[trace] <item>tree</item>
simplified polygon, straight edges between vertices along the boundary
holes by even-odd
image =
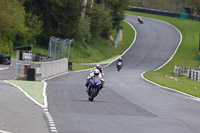
[[[8,53],[13,51],[13,41],[15,40],[15,36],[18,34],[19,34],[23,33],[27,31],[27,27],[25,25],[25,17],[24,19],[25,14],[24,10],[20,3],[17,1],[1,0],[0,3],[0,40],[0,52]]]
[[[76,40],[78,40],[78,34],[79,34],[78,30],[78,26],[81,15],[82,9],[82,1],[78,0],[30,0],[26,0],[24,5],[26,9],[27,12],[32,12],[32,13],[37,15],[38,17],[40,14],[40,20],[44,21],[43,31],[38,38],[40,44],[47,46],[48,46],[48,41],[51,36],[54,36],[59,37],[64,39],[67,38],[72,38]]]
[[[91,22],[91,32],[93,36],[101,36],[107,39],[109,37],[112,27],[112,21],[111,10],[107,8],[102,4],[96,4],[94,5],[93,6],[91,14],[90,12]]]
[[[90,28],[91,24],[90,20],[91,21],[89,17],[87,16],[83,17],[81,17],[79,23],[78,27],[79,37],[78,36],[79,40],[79,41],[83,42],[84,41],[89,41],[91,37]]]
[[[131,1],[129,0],[104,0],[106,1],[102,0],[102,4],[103,2],[106,6],[107,7],[111,10],[111,15],[113,19],[113,27],[117,29],[119,28],[120,24],[120,23],[124,18],[124,12],[129,6]]]

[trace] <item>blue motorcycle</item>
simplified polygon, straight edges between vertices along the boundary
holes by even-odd
[[[102,84],[102,83],[99,77],[92,77],[89,81],[88,91],[89,101],[93,101],[94,100],[94,96],[95,98],[98,94],[101,88]]]

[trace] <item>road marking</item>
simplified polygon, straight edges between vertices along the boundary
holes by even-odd
[[[44,108],[44,110],[43,108],[44,112],[46,115],[49,125],[51,133],[57,133],[58,132],[56,126],[52,117],[48,110],[48,108]]]
[[[6,131],[0,130],[0,133],[10,133],[12,132],[8,132]]]
[[[4,68],[0,68],[0,72],[2,70],[5,70],[9,68],[10,67],[6,67]],[[0,131],[1,131],[1,130],[0,129]]]
[[[144,71],[141,75],[142,78],[148,82],[153,84],[159,87],[172,91],[176,92],[185,96],[187,96],[187,98],[197,101],[200,101],[200,98],[193,96],[183,92],[170,88],[163,86],[160,85],[156,83],[145,78],[144,75],[145,72]]]

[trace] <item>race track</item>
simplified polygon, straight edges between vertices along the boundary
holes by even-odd
[[[180,41],[180,35],[178,31],[169,24],[152,19],[144,18],[144,24],[138,24],[136,16],[127,15],[126,20],[137,30],[137,37],[135,42],[128,52],[123,56],[124,66],[120,72],[116,71],[115,62],[103,69],[106,81],[105,86],[98,96],[94,100],[94,102],[89,102],[85,89],[84,83],[89,71],[79,72],[73,72],[47,81],[48,85],[47,88],[49,111],[54,120],[57,129],[59,133],[200,133],[200,102],[191,99],[178,93],[158,87],[144,80],[141,76],[143,72],[157,69],[159,67],[169,60],[175,51]]]

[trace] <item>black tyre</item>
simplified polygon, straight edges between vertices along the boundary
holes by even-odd
[[[93,101],[93,98],[91,97],[90,96],[88,100],[90,101]]]

